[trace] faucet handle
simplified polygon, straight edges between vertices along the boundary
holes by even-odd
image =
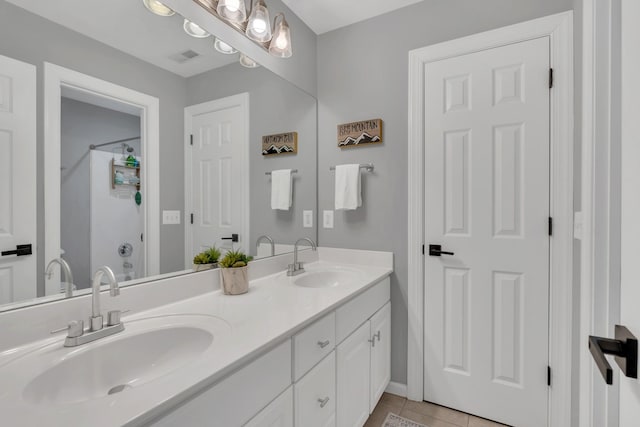
[[[107,326],[113,326],[117,325],[121,323],[121,314],[129,312],[131,310],[123,310],[125,311],[117,310],[112,310],[107,313]]]
[[[75,320],[70,322],[67,327],[66,327],[51,331],[50,333],[53,334],[58,333],[63,331],[67,331],[67,336],[71,338],[75,338],[84,335],[84,322],[81,320]]]

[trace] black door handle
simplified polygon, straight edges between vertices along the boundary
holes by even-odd
[[[224,237],[220,239],[223,240],[231,240],[233,242],[238,242],[239,240],[239,235],[237,234],[232,234],[232,236],[230,237]]]
[[[455,254],[452,252],[444,251],[440,250],[442,249],[441,245],[434,245],[430,244],[429,247],[429,256],[436,256],[438,257],[442,255],[449,255],[453,256]]]
[[[624,374],[628,377],[633,378],[637,378],[638,359],[638,340],[626,327],[619,325],[615,325],[615,339],[606,338],[594,336],[589,336],[589,349],[596,364],[607,384],[609,385],[613,384],[613,371],[605,356],[607,354],[614,355],[616,362]]]
[[[26,244],[24,245],[17,245],[15,250],[2,251],[0,256],[7,256],[12,255],[21,256],[32,255],[32,245],[30,244]]]

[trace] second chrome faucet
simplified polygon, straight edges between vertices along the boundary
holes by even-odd
[[[313,251],[317,250],[317,245],[312,239],[308,238],[302,238],[297,240],[294,246],[294,257],[293,264],[289,264],[287,272],[287,276],[295,276],[301,274],[305,272],[303,262],[298,262],[298,249],[299,243],[303,242],[307,242],[311,247]]]

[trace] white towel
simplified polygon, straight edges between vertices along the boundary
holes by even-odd
[[[335,210],[354,210],[361,206],[362,206],[361,187],[360,168],[359,164],[336,165],[335,176]]]
[[[271,174],[272,183],[271,194],[271,208],[275,210],[283,210],[288,211],[292,205],[292,182],[291,169],[285,169],[281,170],[274,170]]]

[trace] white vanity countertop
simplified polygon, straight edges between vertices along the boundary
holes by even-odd
[[[42,425],[45,419],[48,426],[96,426],[141,425],[166,411],[174,405],[207,387],[339,306],[392,273],[392,266],[344,264],[328,257],[330,261],[321,260],[304,265],[308,271],[326,268],[343,267],[358,271],[358,279],[334,287],[312,288],[295,285],[292,281],[303,276],[287,277],[284,271],[251,281],[249,293],[237,296],[225,296],[218,290],[122,318],[125,325],[137,319],[174,314],[198,314],[218,317],[228,323],[230,331],[214,338],[214,352],[151,382],[139,385],[120,393],[79,403],[59,404],[33,404],[25,401],[20,395],[25,383],[18,384],[14,378],[3,379],[2,366],[37,346],[51,345],[53,351],[70,351],[62,347],[63,336],[45,340],[0,355],[0,409],[3,424],[14,426]],[[119,339],[117,334],[101,341]]]

